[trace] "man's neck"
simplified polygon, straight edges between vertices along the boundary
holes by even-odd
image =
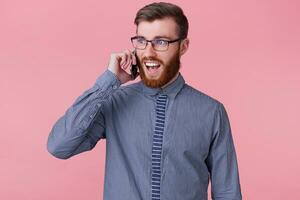
[[[164,88],[170,84],[175,81],[179,74],[179,72],[177,72],[177,74],[167,83],[163,86],[161,87]]]

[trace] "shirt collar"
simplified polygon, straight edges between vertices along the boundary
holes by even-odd
[[[185,82],[185,81],[180,71],[176,79],[164,88],[152,88],[147,86],[141,81],[138,82],[139,87],[144,94],[151,96],[155,96],[158,94],[167,94],[169,98],[175,98],[175,97],[183,86],[184,86]]]

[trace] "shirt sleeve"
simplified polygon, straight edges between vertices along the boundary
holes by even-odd
[[[242,198],[239,177],[237,158],[233,140],[231,130],[229,119],[223,104],[219,103],[217,111],[214,120],[214,129],[213,136],[208,157],[207,156],[206,162],[208,169],[210,173],[211,185],[211,195],[213,200],[241,200]]]
[[[105,119],[103,113],[103,106],[110,98],[113,93],[120,87],[121,83],[115,74],[107,69],[105,72],[98,77],[94,85],[77,98],[73,104],[67,109],[63,116],[58,119],[52,128],[47,140],[47,150],[54,156],[61,159],[66,159],[72,156],[92,149],[100,139],[105,138]]]

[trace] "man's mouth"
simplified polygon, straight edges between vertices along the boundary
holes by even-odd
[[[147,61],[143,63],[145,64],[145,66],[149,69],[150,68],[155,69],[153,68],[157,68],[161,65],[157,62],[151,62]]]
[[[159,70],[157,69],[161,66],[160,65],[158,62],[152,61],[147,61],[145,62],[144,63],[145,67],[146,66],[149,73],[150,74],[154,74]]]

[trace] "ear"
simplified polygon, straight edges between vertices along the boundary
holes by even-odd
[[[189,44],[189,39],[187,38],[183,40],[182,40],[180,44],[180,56],[181,56],[188,50]]]

